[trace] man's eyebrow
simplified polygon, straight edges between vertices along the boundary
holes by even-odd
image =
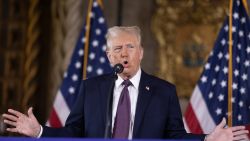
[[[126,46],[135,46],[131,43],[127,43],[127,44],[124,45]]]
[[[112,47],[122,47],[122,45],[115,45]]]

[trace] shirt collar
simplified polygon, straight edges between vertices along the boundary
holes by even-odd
[[[130,80],[134,87],[137,89],[139,88],[139,84],[141,76],[141,68],[139,68],[137,72]],[[124,80],[118,75],[118,79],[116,80],[115,85],[116,88],[120,86]]]

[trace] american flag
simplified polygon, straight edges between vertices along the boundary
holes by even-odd
[[[84,26],[81,32],[74,51],[72,55],[71,61],[68,67],[67,72],[65,72],[63,81],[61,86],[57,94],[48,120],[46,125],[53,127],[60,127],[64,126],[66,120],[76,100],[79,90],[80,85],[83,75],[83,65],[84,55],[88,55],[88,59],[87,66],[86,71],[87,69],[87,78],[92,77],[106,73],[111,72],[111,67],[105,53],[106,49],[106,41],[105,37],[107,30],[107,28],[103,14],[98,2],[94,0],[91,6],[91,11],[88,15],[90,19],[90,25],[89,38],[86,33],[87,26]],[[84,53],[84,47],[87,41],[89,41],[88,52]]]
[[[227,118],[228,106],[228,74],[229,70],[228,66],[229,54],[229,17],[227,17],[219,34],[216,42],[213,49],[208,58],[208,62],[204,65],[204,69],[196,86],[194,90],[184,118],[185,127],[188,132],[197,133],[210,133],[221,121],[223,117]],[[233,79],[231,89],[232,87],[232,97],[231,101],[233,106],[233,114],[232,112],[233,120],[233,126],[238,125],[250,124],[250,82],[249,78],[250,70],[250,25],[249,18],[247,14],[243,4],[241,0],[233,0],[233,11],[231,15],[232,17],[232,39],[233,43],[232,48],[232,60],[233,64],[232,69]]]

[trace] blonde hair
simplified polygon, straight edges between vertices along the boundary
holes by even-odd
[[[109,28],[106,35],[107,44],[107,48],[110,48],[111,47],[110,42],[111,38],[116,36],[120,34],[121,33],[126,33],[135,35],[137,37],[139,45],[141,45],[141,31],[139,27],[137,26],[116,26]]]

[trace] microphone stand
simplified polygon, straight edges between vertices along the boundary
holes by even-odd
[[[113,96],[113,90],[115,85],[115,81],[116,81],[118,77],[117,78],[117,74],[116,72],[112,75],[111,86],[109,87],[109,91],[108,96],[106,110],[107,108],[106,114],[106,118],[105,133],[104,138],[106,139],[111,138],[111,132],[112,116],[112,112]]]

